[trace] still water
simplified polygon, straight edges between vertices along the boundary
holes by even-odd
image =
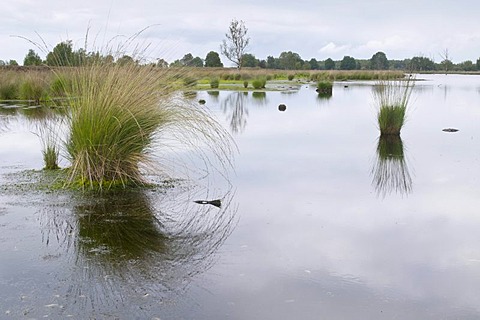
[[[239,150],[227,184],[219,177],[176,181],[166,188],[90,196],[22,189],[22,179],[31,179],[37,173],[23,171],[42,168],[39,138],[33,133],[37,119],[17,110],[2,110],[0,125],[0,181],[2,188],[0,199],[0,318],[13,319],[67,318],[88,319],[479,319],[480,310],[480,76],[420,75],[412,96],[407,120],[400,139],[380,140],[376,124],[371,82],[335,83],[332,98],[319,97],[312,86],[304,85],[298,91],[257,93],[229,92],[199,92],[194,99],[204,99],[208,108],[231,133]],[[192,201],[205,198],[223,198],[222,207],[199,205]],[[460,129],[454,133],[443,132],[444,127]],[[286,104],[286,111],[278,111],[279,104]]]

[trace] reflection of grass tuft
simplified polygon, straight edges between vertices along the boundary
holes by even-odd
[[[412,188],[412,181],[404,156],[404,148],[403,143],[399,135],[384,135],[379,138],[377,149],[377,160],[372,171],[373,177],[373,184],[378,194],[382,194],[385,195],[394,191],[404,195],[408,194]]]

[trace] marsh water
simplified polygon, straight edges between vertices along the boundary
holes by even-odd
[[[2,106],[0,125],[0,318],[5,319],[243,319],[479,319],[480,313],[480,77],[461,75],[418,75],[401,139],[378,139],[371,82],[335,82],[332,97],[319,97],[312,86],[304,84],[286,92],[198,92],[193,99],[204,99],[211,112],[231,133],[239,150],[229,176],[200,170],[188,179],[169,180],[155,188],[93,195],[29,188],[28,183],[41,175],[42,162],[38,123],[45,120],[41,112]],[[202,199],[222,199],[222,207],[194,203]],[[443,132],[444,128],[456,128],[458,132]],[[279,104],[286,104],[286,111],[279,111]]]

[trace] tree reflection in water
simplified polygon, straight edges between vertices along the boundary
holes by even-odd
[[[235,225],[236,208],[232,205],[232,192],[227,193],[222,199],[221,209],[210,205],[198,205],[191,200],[198,197],[196,188],[192,186],[182,186],[169,190],[143,190],[108,192],[100,194],[89,194],[73,200],[74,204],[70,209],[60,209],[54,205],[42,213],[44,243],[58,242],[60,249],[72,256],[71,276],[68,280],[69,286],[65,308],[70,312],[77,312],[85,310],[98,314],[111,311],[113,307],[122,309],[126,312],[138,307],[133,301],[138,299],[140,304],[145,304],[145,298],[152,304],[157,304],[165,299],[172,299],[186,287],[194,276],[206,271],[214,261],[216,251],[231,233]],[[129,305],[125,306],[122,301],[129,301]],[[148,306],[142,306],[146,313]]]
[[[394,192],[404,195],[408,195],[412,190],[412,181],[405,158],[403,143],[399,135],[381,135],[377,145],[376,160],[372,170],[373,179],[372,183],[378,195],[382,195],[383,197]]]
[[[248,111],[246,107],[246,102],[248,98],[248,92],[231,92],[221,104],[223,110],[227,115],[229,121],[231,132],[235,134],[243,132],[247,123]]]

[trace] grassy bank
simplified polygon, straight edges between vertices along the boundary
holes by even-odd
[[[343,71],[339,70],[325,71],[281,70],[244,68],[240,70],[229,68],[157,68],[149,66],[134,66],[140,70],[147,70],[151,74],[156,74],[163,88],[167,88],[175,90],[201,90],[213,88],[221,90],[253,90],[259,81],[270,83],[275,81],[291,83],[300,83],[326,81],[369,80],[379,80],[400,79],[404,77],[404,73],[400,71],[385,71],[363,70]],[[61,82],[80,67],[59,67],[55,68],[41,67],[2,67],[0,71],[0,100],[27,100],[38,103],[47,103],[64,96]],[[265,84],[260,87],[265,89]]]

